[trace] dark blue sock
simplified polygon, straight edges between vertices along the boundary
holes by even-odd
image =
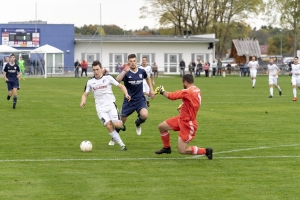
[[[138,128],[141,124],[145,122],[145,120],[141,119],[140,115],[137,120],[136,119],[135,123]]]
[[[17,103],[17,96],[14,96],[13,101],[13,103]]]

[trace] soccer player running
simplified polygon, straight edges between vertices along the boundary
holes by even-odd
[[[256,61],[256,57],[254,56],[252,56],[252,60],[250,62],[249,60],[248,66],[250,70],[250,74],[252,82],[252,88],[256,87],[255,86],[256,80],[257,70],[259,67],[258,61]]]
[[[300,64],[297,62],[299,62],[298,57],[296,57],[294,58],[294,62],[295,63],[291,64],[292,69],[290,73],[292,74],[292,84],[293,94],[294,96],[293,101],[297,101],[297,96],[296,85],[297,85],[299,89],[300,83]]]
[[[144,69],[146,72],[148,77],[151,77],[152,85],[155,86],[154,77],[152,70],[152,67],[149,65],[147,65],[147,59],[148,58],[144,57],[142,59],[142,65],[138,68]],[[150,107],[150,105],[149,98],[150,100],[149,93],[150,89],[145,79],[143,79],[143,90],[146,101],[147,108],[148,107]]]
[[[8,93],[7,100],[11,100],[10,99],[13,93],[14,96],[13,99],[13,109],[17,108],[16,107],[17,101],[17,91],[19,87],[19,79],[22,74],[20,71],[20,67],[15,63],[15,55],[13,54],[11,54],[9,58],[9,62],[4,66],[3,72],[3,76],[5,80],[7,85]]]
[[[131,98],[128,94],[126,87],[118,82],[110,75],[103,75],[101,62],[97,61],[93,61],[92,67],[94,75],[91,79],[87,81],[81,100],[80,107],[84,108],[90,90],[92,90],[94,95],[96,108],[98,116],[100,120],[107,129],[110,135],[113,139],[115,141],[121,146],[121,151],[127,150],[125,145],[116,131],[115,128],[122,128],[123,124],[119,117],[118,111],[117,107],[115,103],[116,100],[112,90],[112,84],[120,88],[124,94],[127,102],[129,102]]]
[[[170,154],[171,152],[170,141],[170,137],[169,130],[179,131],[178,140],[178,150],[180,154],[206,155],[209,160],[213,158],[213,148],[202,148],[195,146],[188,146],[189,142],[191,142],[195,136],[197,129],[198,124],[196,118],[196,116],[201,104],[201,92],[199,88],[194,85],[194,80],[192,75],[188,74],[183,76],[182,81],[183,87],[184,89],[173,92],[169,92],[165,91],[163,86],[160,86],[155,89],[155,94],[160,94],[169,99],[172,100],[182,99],[182,106],[178,108],[180,114],[177,116],[168,119],[159,124],[158,127],[163,144],[163,148],[154,152],[157,154],[161,154],[165,153]]]
[[[280,86],[278,84],[278,75],[280,72],[281,71],[275,63],[274,65],[274,59],[272,58],[268,61],[270,62],[267,67],[268,67],[267,71],[266,72],[267,75],[269,75],[269,80],[270,94],[269,98],[273,98],[273,85],[278,89],[280,97],[282,94],[282,92]]]
[[[125,124],[127,117],[131,115],[135,110],[138,114],[138,118],[135,122],[136,128],[136,134],[139,135],[142,133],[141,124],[145,122],[148,117],[148,112],[144,95],[143,90],[143,80],[145,79],[150,89],[149,92],[149,96],[154,99],[154,93],[150,78],[147,74],[145,70],[137,67],[137,62],[135,53],[128,56],[128,64],[124,68],[122,72],[117,76],[116,80],[119,82],[123,81],[125,86],[129,92],[127,93],[131,96],[131,100],[132,101],[128,102],[125,97],[122,105],[121,118],[123,124]],[[110,145],[113,145],[113,139],[110,143]],[[117,128],[117,132],[121,131]]]

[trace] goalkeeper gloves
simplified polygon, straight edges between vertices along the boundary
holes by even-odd
[[[165,90],[163,86],[160,86],[156,88],[154,93],[156,94],[154,95],[159,94],[164,95],[162,94],[166,91]]]

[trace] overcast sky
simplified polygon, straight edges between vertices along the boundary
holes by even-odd
[[[15,0],[13,1],[1,1],[0,19],[0,23],[6,23],[14,21],[22,22],[23,21],[35,20],[37,14],[37,20],[47,21],[50,24],[73,24],[78,27],[82,26],[85,24],[100,24],[100,17],[101,15],[103,25],[114,24],[127,30],[132,29],[140,29],[147,25],[150,28],[158,28],[156,20],[153,18],[143,19],[139,19],[140,13],[139,9],[144,5],[144,0],[46,0]],[[101,7],[102,14],[100,14],[100,3]],[[37,4],[37,12],[35,10]]]
[[[20,22],[22,21],[39,20],[46,21],[50,24],[73,24],[79,28],[85,24],[100,24],[100,15],[102,19],[102,25],[114,24],[125,30],[136,29],[141,29],[145,26],[152,28],[159,28],[158,22],[155,18],[139,19],[140,13],[139,9],[146,3],[142,0],[46,0],[15,0],[11,1],[5,0],[7,1],[1,1],[0,19],[0,23],[6,23],[14,21]],[[257,18],[246,20],[250,24],[252,28],[256,26],[258,28],[266,24],[261,20],[257,20]],[[101,7],[102,14],[100,14],[100,3]]]

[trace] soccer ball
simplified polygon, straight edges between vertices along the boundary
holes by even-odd
[[[92,149],[92,143],[90,141],[84,140],[86,141],[82,141],[80,145],[80,147],[81,151],[86,152],[90,152]]]

